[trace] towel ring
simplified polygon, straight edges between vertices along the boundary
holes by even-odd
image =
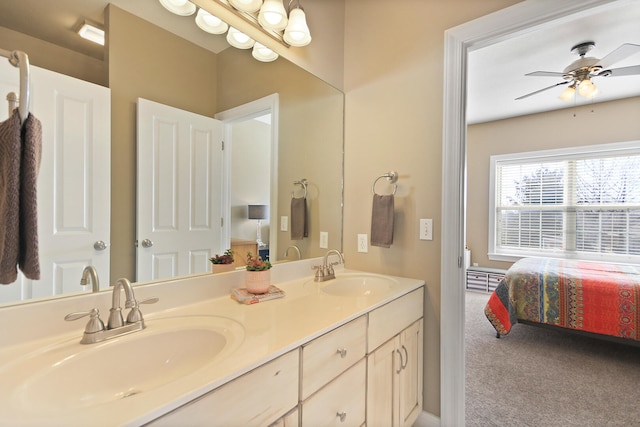
[[[308,183],[307,179],[303,179],[299,181],[294,181],[293,185],[300,185],[302,188],[304,192],[304,193],[303,197],[306,198],[307,196],[307,187]],[[291,193],[291,197],[294,198],[294,195],[295,191],[292,191]]]
[[[378,177],[373,183],[372,188],[372,194],[376,194],[375,189],[376,184],[380,179],[385,178],[386,178],[389,183],[394,185],[393,186],[393,190],[392,195],[396,195],[395,194],[397,190],[397,186],[396,181],[397,183],[398,176],[397,172],[393,171],[391,171],[387,173]]]

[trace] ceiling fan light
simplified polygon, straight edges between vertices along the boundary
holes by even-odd
[[[229,3],[236,9],[245,12],[250,13],[254,13],[258,11],[262,5],[263,0],[229,0]]]
[[[189,16],[196,12],[196,5],[187,0],[158,0],[164,8],[173,13],[180,16]]]
[[[239,49],[248,49],[254,47],[255,41],[245,34],[233,27],[229,27],[229,29],[226,38],[230,45]]]
[[[258,21],[261,26],[267,29],[278,31],[284,30],[286,28],[288,21],[286,11],[281,0],[265,0],[258,15]]]
[[[195,21],[199,28],[206,32],[213,34],[221,34],[225,33],[228,29],[228,24],[223,21],[217,17],[211,14],[203,9],[199,9],[195,19]]]
[[[252,52],[252,56],[257,60],[263,62],[272,62],[280,56],[276,52],[265,46],[260,43],[256,42],[253,47]]]
[[[588,98],[593,98],[597,93],[597,87],[592,83],[590,79],[586,79],[582,81],[581,81],[578,87],[578,93],[582,96]]]
[[[559,97],[562,101],[569,102],[574,99],[575,93],[575,85],[571,85],[564,90]]]
[[[289,45],[297,47],[307,46],[311,40],[310,32],[306,22],[306,17],[304,12],[301,8],[296,8],[291,10],[288,24],[285,30],[283,38]]]

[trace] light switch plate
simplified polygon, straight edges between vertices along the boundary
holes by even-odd
[[[324,249],[328,248],[328,232],[325,232],[321,231],[320,234],[320,245],[319,243],[320,248],[324,248]]]
[[[280,219],[280,231],[288,231],[288,216],[281,216]]]
[[[419,238],[422,240],[433,240],[433,220],[431,219],[420,219],[420,223]]]

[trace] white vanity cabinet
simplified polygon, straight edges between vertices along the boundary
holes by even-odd
[[[415,422],[422,408],[423,330],[422,325],[424,289],[421,288],[369,313],[369,353],[367,357],[367,425],[371,427],[410,426]]]
[[[273,360],[152,422],[148,425],[173,427],[180,425],[213,427],[212,426],[228,427],[233,426],[266,426],[281,418],[284,426],[297,425],[290,422],[285,424],[286,420],[297,419],[297,413],[293,416],[284,416],[291,410],[297,407],[298,400],[299,350],[295,349]]]

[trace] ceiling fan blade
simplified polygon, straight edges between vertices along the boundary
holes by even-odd
[[[640,45],[636,44],[626,43],[620,46],[611,52],[599,61],[596,65],[600,66],[604,69],[608,68],[612,65],[636,53],[640,52]]]
[[[623,67],[601,71],[597,76],[612,77],[623,76],[636,75],[640,75],[640,64],[635,66]]]
[[[568,81],[564,81],[556,84],[527,94],[519,97],[514,100],[520,100],[531,96],[539,93],[553,88],[558,86],[567,84],[569,83]]]
[[[537,72],[532,72],[524,75],[527,76],[538,76],[557,77],[562,77],[566,74],[565,73],[557,72],[539,71],[535,71]]]

